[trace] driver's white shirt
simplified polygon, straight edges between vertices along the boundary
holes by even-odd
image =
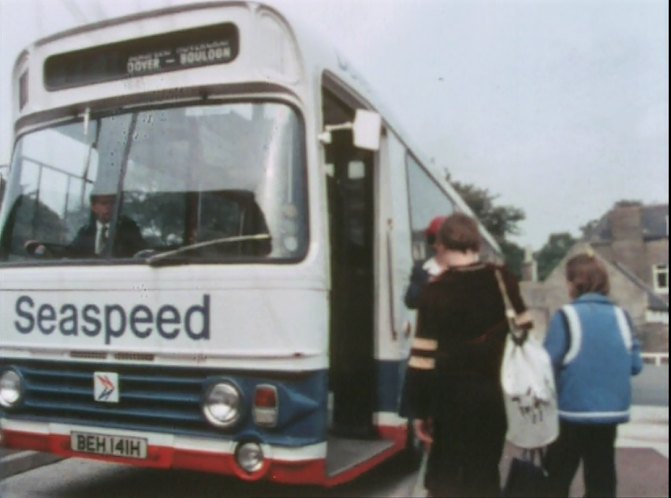
[[[99,221],[96,221],[96,227],[95,250],[95,254],[100,254],[104,249],[107,240],[104,240],[103,239],[103,234],[106,230],[107,239],[109,238],[109,223],[103,223]]]

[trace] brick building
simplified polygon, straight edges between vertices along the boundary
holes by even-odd
[[[668,295],[669,291],[668,258],[668,204],[648,206],[633,202],[623,202],[617,204],[599,220],[585,229],[583,239],[572,247],[564,258],[543,282],[537,282],[532,278],[533,270],[528,268],[525,273],[529,277],[522,284],[522,290],[536,322],[536,334],[543,336],[550,316],[561,306],[569,300],[564,274],[566,260],[579,252],[592,251],[606,266],[611,283],[611,298],[629,311],[636,325],[644,351],[649,352],[668,352]],[[526,264],[532,267],[533,261],[528,258]]]

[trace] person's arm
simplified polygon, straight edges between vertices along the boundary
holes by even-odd
[[[89,257],[95,255],[95,242],[96,234],[95,225],[87,225],[79,229],[75,237],[64,249],[64,256],[73,258],[84,257]]]
[[[630,328],[632,344],[630,353],[631,363],[631,375],[633,376],[637,375],[642,371],[643,367],[643,363],[641,355],[641,350],[640,343],[637,337],[636,329],[634,326],[633,321],[629,313],[625,311],[624,313]]]
[[[435,303],[436,301],[431,294],[437,290],[430,284],[423,292],[419,302],[416,335],[413,341],[401,399],[400,415],[422,422],[415,423],[415,428],[422,433],[417,435],[425,443],[430,444],[428,431],[434,388],[435,365],[438,349],[437,329],[436,325],[438,321],[435,314],[441,311],[434,306],[426,306],[427,302]]]
[[[405,295],[405,304],[410,309],[417,309],[421,292],[428,280],[428,273],[423,268],[423,263],[419,262],[414,264],[410,279],[410,283]]]
[[[29,240],[24,243],[24,248],[28,254],[40,258],[86,257],[93,254],[93,239],[88,233],[88,227],[86,226],[79,229],[75,237],[69,244],[65,245],[43,242],[36,240]]]
[[[508,295],[515,314],[514,318],[516,325],[525,330],[529,330],[533,328],[533,322],[532,317],[522,297],[518,281],[516,277],[504,267],[501,267],[501,271]]]
[[[433,431],[432,423],[432,419],[428,418],[429,419],[415,419],[413,422],[413,426],[416,437],[423,443],[426,448],[428,448],[432,445],[433,441],[432,433]]]
[[[32,256],[41,257],[50,255],[46,245],[37,240],[31,240],[24,241],[24,249],[28,254]]]
[[[567,322],[561,311],[557,311],[553,316],[549,325],[544,342],[544,346],[550,357],[555,374],[556,379],[562,367],[563,361],[569,347],[569,336],[567,326]]]

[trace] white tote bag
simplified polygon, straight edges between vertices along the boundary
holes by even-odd
[[[547,445],[556,439],[559,431],[558,414],[554,377],[549,356],[541,344],[533,337],[529,335],[521,345],[515,343],[512,330],[506,341],[502,366],[501,376],[508,426],[507,439],[512,443],[522,448],[537,448]]]
[[[510,331],[506,340],[501,369],[501,379],[508,425],[507,440],[522,448],[537,448],[545,446],[557,438],[559,430],[558,411],[553,369],[549,355],[540,342],[527,331],[519,329],[514,322],[515,313],[509,298],[501,275],[497,272],[496,274],[510,324]]]

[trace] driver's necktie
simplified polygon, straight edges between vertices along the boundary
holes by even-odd
[[[100,228],[100,237],[99,235],[98,245],[96,249],[96,254],[100,254],[104,252],[106,246],[108,241],[108,224],[103,224]]]

